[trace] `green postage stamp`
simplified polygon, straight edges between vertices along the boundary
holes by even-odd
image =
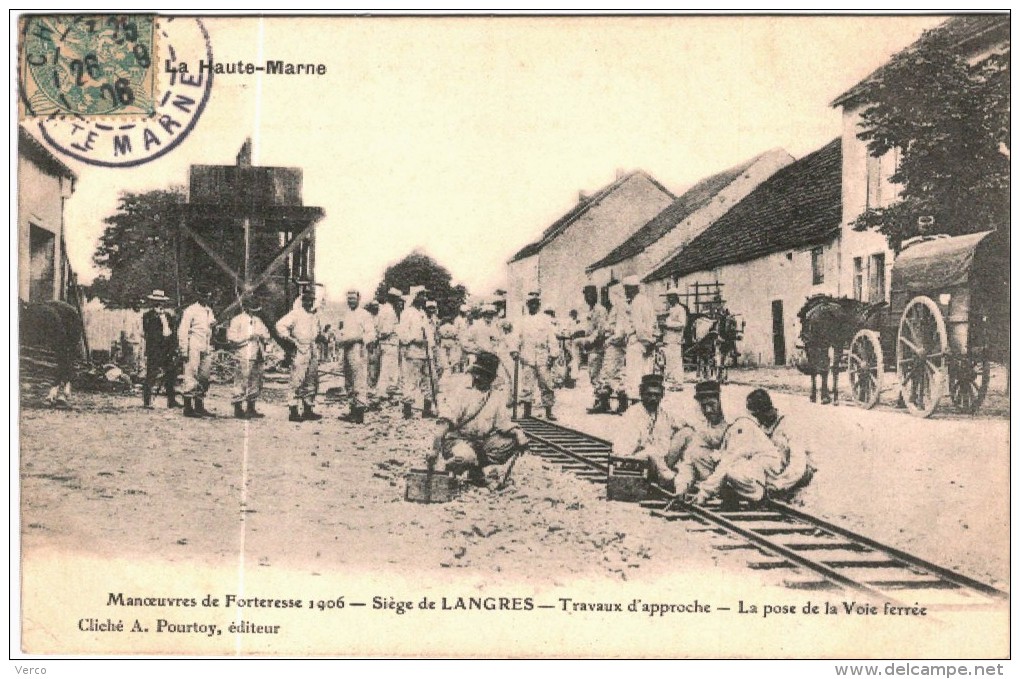
[[[20,60],[20,113],[22,118],[54,115],[122,117],[151,115],[155,109],[156,93],[156,36],[154,15],[88,15],[30,16],[22,21]]]

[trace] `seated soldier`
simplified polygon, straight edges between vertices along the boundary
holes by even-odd
[[[682,450],[681,446],[686,437],[681,433],[686,425],[666,409],[660,406],[664,394],[663,377],[655,374],[643,375],[639,387],[640,407],[631,408],[626,412],[613,444],[613,456],[623,458],[634,457],[648,460],[652,481],[669,488],[676,474],[675,469]]]
[[[721,404],[719,382],[710,380],[701,382],[696,385],[694,397],[698,402],[702,418],[690,423],[685,430],[686,438],[680,446],[683,458],[677,460],[671,465],[675,472],[673,483],[676,493],[683,495],[692,491],[697,483],[705,480],[714,472],[720,461],[720,452],[723,445],[723,440],[729,425],[724,416]]]
[[[767,392],[758,388],[747,396],[747,409],[753,418],[740,418],[733,423],[725,437],[721,461],[712,475],[700,485],[694,501],[701,504],[718,494],[726,504],[733,505],[742,498],[756,504],[768,499],[789,499],[810,481],[815,470],[807,450],[792,441]]]
[[[523,430],[512,421],[505,399],[490,387],[501,369],[498,356],[482,350],[468,370],[472,377],[471,385],[460,386],[444,397],[439,406],[437,429],[432,449],[426,457],[426,463],[432,468],[453,473],[479,485],[486,485],[494,490],[507,486],[516,458],[528,448],[528,440]]]

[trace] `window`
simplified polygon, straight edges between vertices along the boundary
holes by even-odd
[[[864,282],[863,261],[863,257],[855,257],[853,260],[853,297],[857,300],[863,300],[863,286]]]
[[[824,246],[819,246],[811,250],[812,280],[812,285],[818,285],[824,283]]]
[[[882,179],[881,172],[882,158],[873,156],[869,152],[866,162],[866,180],[867,184],[866,205],[866,209],[875,209],[881,207]]]
[[[873,303],[882,302],[886,300],[885,275],[885,253],[878,253],[871,255],[869,262],[869,301]]]

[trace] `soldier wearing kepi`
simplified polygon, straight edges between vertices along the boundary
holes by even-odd
[[[403,402],[403,419],[411,419],[415,403],[419,398],[423,403],[423,417],[434,417],[433,406],[435,385],[431,364],[435,343],[430,323],[425,315],[426,289],[422,286],[412,286],[409,291],[411,305],[402,312],[398,329],[398,335],[402,346],[401,387]]]
[[[430,468],[438,464],[440,470],[464,476],[471,482],[498,490],[508,483],[517,456],[528,448],[528,440],[523,430],[513,422],[501,396],[492,390],[492,383],[500,371],[499,360],[494,354],[483,351],[477,355],[475,361],[467,370],[473,376],[471,385],[462,387],[445,396],[439,410],[438,426],[432,449],[425,458]]]
[[[523,406],[523,417],[530,417],[533,395],[536,388],[541,393],[541,405],[545,408],[546,418],[552,421],[557,419],[552,411],[555,401],[551,364],[559,355],[559,343],[550,316],[538,312],[541,308],[541,300],[539,292],[530,292],[526,302],[528,312],[520,321],[514,344],[517,351],[511,354],[519,357],[521,364],[521,388],[520,401]]]
[[[679,301],[679,294],[673,289],[665,294],[669,308],[668,316],[663,323],[663,338],[665,361],[664,373],[666,386],[671,390],[682,391],[684,382],[683,341],[687,322],[687,310]]]
[[[599,303],[598,288],[594,285],[586,285],[583,289],[584,300],[588,306],[586,333],[580,340],[587,350],[589,378],[595,399],[595,404],[588,412],[593,414],[606,413],[610,411],[610,399],[612,391],[605,383],[602,372],[608,326],[608,313],[605,307]]]
[[[289,421],[294,422],[322,420],[322,416],[314,412],[313,408],[318,389],[318,342],[322,333],[319,316],[315,310],[316,298],[314,292],[306,292],[301,298],[302,308],[289,312],[276,323],[276,330],[280,336],[295,345],[295,352],[292,364],[289,387],[291,392]],[[299,414],[299,406],[303,410]]]
[[[347,294],[348,310],[343,320],[339,342],[342,354],[342,362],[345,379],[351,399],[351,409],[347,420],[356,424],[364,424],[364,413],[367,409],[369,396],[368,375],[368,361],[367,346],[376,340],[374,319],[368,311],[360,307],[360,293],[356,290],[350,290]]]
[[[208,287],[200,285],[195,290],[195,301],[183,311],[178,333],[179,348],[185,359],[183,388],[184,404],[183,414],[187,417],[215,417],[205,408],[204,398],[209,386],[211,367],[212,333],[216,320],[213,312],[209,304],[212,298],[212,292]]]
[[[387,293],[387,302],[381,305],[376,320],[376,326],[379,354],[379,377],[375,386],[377,394],[391,398],[395,397],[399,390],[400,370],[400,344],[397,332],[399,320],[399,315],[403,308],[403,300],[402,293],[397,288],[390,288]]]
[[[629,325],[626,340],[626,369],[625,390],[629,396],[634,397],[638,392],[641,379],[643,375],[652,373],[655,342],[657,333],[657,320],[653,306],[647,296],[641,290],[639,277],[635,276],[628,276],[623,281]]]
[[[241,299],[242,311],[231,320],[227,330],[227,338],[235,352],[238,360],[238,368],[235,376],[233,397],[234,417],[241,419],[256,419],[264,416],[256,410],[256,401],[261,394],[263,383],[263,367],[266,347],[271,339],[270,331],[256,313],[262,309],[256,299],[250,295],[244,295]]]
[[[146,375],[143,387],[143,406],[150,409],[152,392],[161,370],[164,389],[167,399],[167,408],[179,407],[174,395],[176,383],[178,343],[175,336],[176,323],[173,313],[167,306],[171,299],[161,290],[154,290],[146,299],[154,304],[142,317],[143,336],[145,341]]]

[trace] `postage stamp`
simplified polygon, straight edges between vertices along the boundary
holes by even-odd
[[[21,24],[19,103],[23,123],[35,127],[46,144],[60,154],[93,165],[109,167],[130,167],[148,163],[169,153],[186,139],[203,113],[211,92],[214,72],[180,70],[177,64],[212,60],[212,49],[207,32],[200,19],[139,15],[108,15],[100,16],[26,17]]]
[[[154,15],[117,15],[95,16],[64,15],[28,17],[22,21],[21,74],[21,117],[64,115],[115,118],[152,115],[155,109],[157,52]]]

